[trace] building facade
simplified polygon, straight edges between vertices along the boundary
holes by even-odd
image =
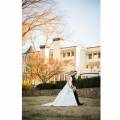
[[[75,46],[71,46],[65,47],[61,46],[61,43],[64,42],[63,39],[59,38],[55,38],[53,41],[53,45],[52,48],[51,48],[47,46],[43,46],[45,45],[40,46],[40,51],[35,52],[32,48],[31,46],[27,51],[28,52],[23,53],[23,66],[25,66],[26,62],[32,62],[34,61],[30,59],[31,57],[29,56],[34,55],[38,57],[38,61],[40,59],[44,59],[41,61],[45,62],[50,58],[52,58],[56,60],[68,62],[70,63],[70,66],[65,66],[64,70],[60,75],[59,79],[62,80],[66,79],[65,78],[65,73],[67,72],[76,70],[77,72],[78,77],[79,75],[83,78],[91,77],[100,75],[100,59],[101,55],[100,46],[88,47],[87,48],[79,45]]]

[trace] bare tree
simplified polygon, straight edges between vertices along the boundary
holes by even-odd
[[[45,34],[46,29],[50,31],[51,27],[52,28],[55,30],[55,27],[54,28],[52,27],[51,26],[57,26],[61,24],[61,17],[57,15],[55,8],[55,4],[53,0],[22,0],[22,11],[23,15],[22,26],[22,37],[24,42],[30,35],[28,35],[34,32],[34,31],[39,30],[43,31]],[[52,35],[54,32],[54,31],[52,31]],[[48,40],[46,37],[46,41]]]
[[[49,58],[44,61],[42,56],[39,55],[41,54],[36,54],[32,53],[34,54],[29,55],[29,59],[26,63],[25,61],[25,66],[26,66],[23,72],[23,76],[27,77],[27,81],[28,80],[32,82],[32,80],[39,81],[43,81],[41,82],[45,83],[56,76],[57,76],[62,72],[63,72],[66,67],[73,65],[74,64],[70,61],[62,61],[54,60],[53,58]]]

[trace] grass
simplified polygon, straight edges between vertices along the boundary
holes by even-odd
[[[39,106],[42,104],[50,102],[54,100],[56,98],[53,96],[41,96],[37,97],[23,97],[23,112],[22,114],[23,120],[100,120],[100,100],[98,99],[83,98],[79,98],[82,103],[84,103],[84,105],[83,106],[75,107],[51,107]]]

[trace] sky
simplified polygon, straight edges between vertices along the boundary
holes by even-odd
[[[100,45],[100,0],[55,0],[56,4],[56,7],[59,15],[60,14],[62,16],[65,23],[65,29],[64,33],[65,37],[65,41],[64,44],[67,45],[80,44],[86,46],[91,46]],[[39,36],[35,42],[36,48],[39,48],[39,45],[44,44],[44,38],[43,36]]]

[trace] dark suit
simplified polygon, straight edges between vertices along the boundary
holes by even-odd
[[[76,90],[75,89],[74,94],[75,98],[78,105],[82,105],[81,104],[79,101],[78,95]],[[70,77],[72,77],[72,84],[75,86],[76,79],[74,75]]]

